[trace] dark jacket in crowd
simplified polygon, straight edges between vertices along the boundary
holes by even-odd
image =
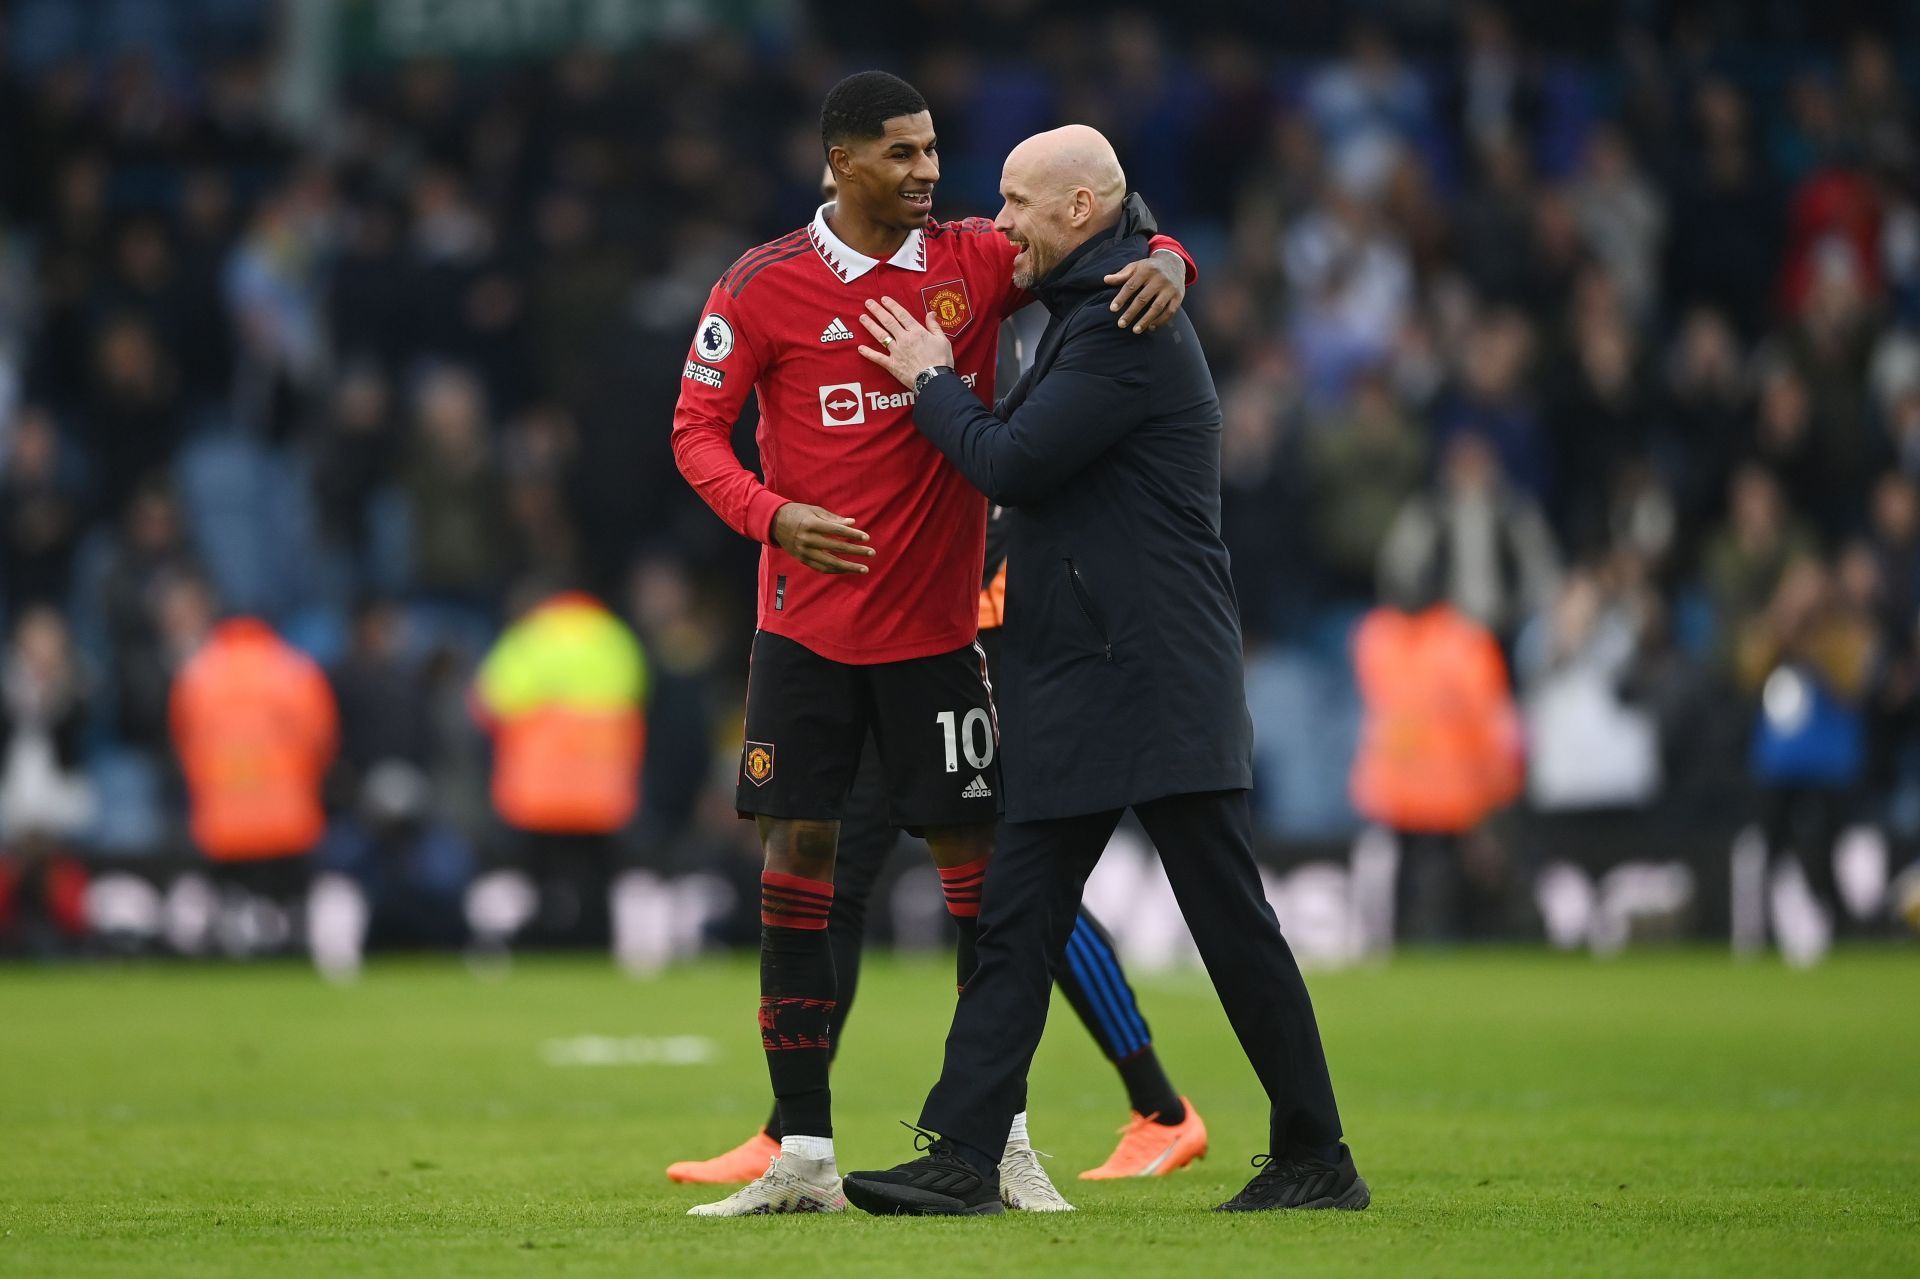
[[[992,501],[1010,508],[1003,663],[994,676],[1001,718],[1005,815],[1012,821],[1035,821],[1105,811],[1164,796],[1250,787],[1251,728],[1244,698],[1240,623],[1220,527],[1221,410],[1206,360],[1185,311],[1150,336],[1119,329],[1104,276],[1147,254],[1144,208],[1131,198],[1123,222],[1072,251],[1034,290],[1052,316],[1029,371],[991,412],[955,375],[934,379],[915,405],[915,423]]]

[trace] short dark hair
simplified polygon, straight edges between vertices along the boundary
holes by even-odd
[[[849,139],[869,140],[882,137],[888,119],[917,114],[928,110],[928,104],[919,92],[902,79],[884,71],[873,70],[854,74],[837,83],[825,98],[820,119],[823,152]]]

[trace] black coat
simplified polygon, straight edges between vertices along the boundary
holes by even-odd
[[[995,680],[1002,732],[1004,807],[1008,820],[1033,821],[1104,811],[1170,795],[1250,787],[1251,727],[1245,703],[1239,617],[1220,529],[1220,405],[1204,355],[1185,313],[1148,336],[1121,330],[1109,308],[1115,290],[1101,278],[1148,253],[1132,202],[1125,220],[1071,252],[1034,290],[1052,316],[1029,371],[991,412],[955,375],[934,379],[914,405],[915,425],[994,502],[1010,508],[1004,656]]]

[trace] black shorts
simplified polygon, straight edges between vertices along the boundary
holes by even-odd
[[[763,631],[754,636],[736,806],[741,814],[804,820],[840,820],[868,733],[872,735],[884,774],[890,823],[917,835],[930,828],[994,823],[999,809],[998,726],[983,652],[974,644],[937,656],[872,666],[833,662],[784,637]]]

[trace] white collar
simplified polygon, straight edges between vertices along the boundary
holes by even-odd
[[[851,283],[879,265],[881,261],[858,252],[844,243],[827,224],[826,211],[832,204],[822,204],[807,228],[812,245],[823,261],[842,283]],[[894,266],[918,272],[926,271],[925,237],[921,230],[911,231],[898,251],[887,262]]]

